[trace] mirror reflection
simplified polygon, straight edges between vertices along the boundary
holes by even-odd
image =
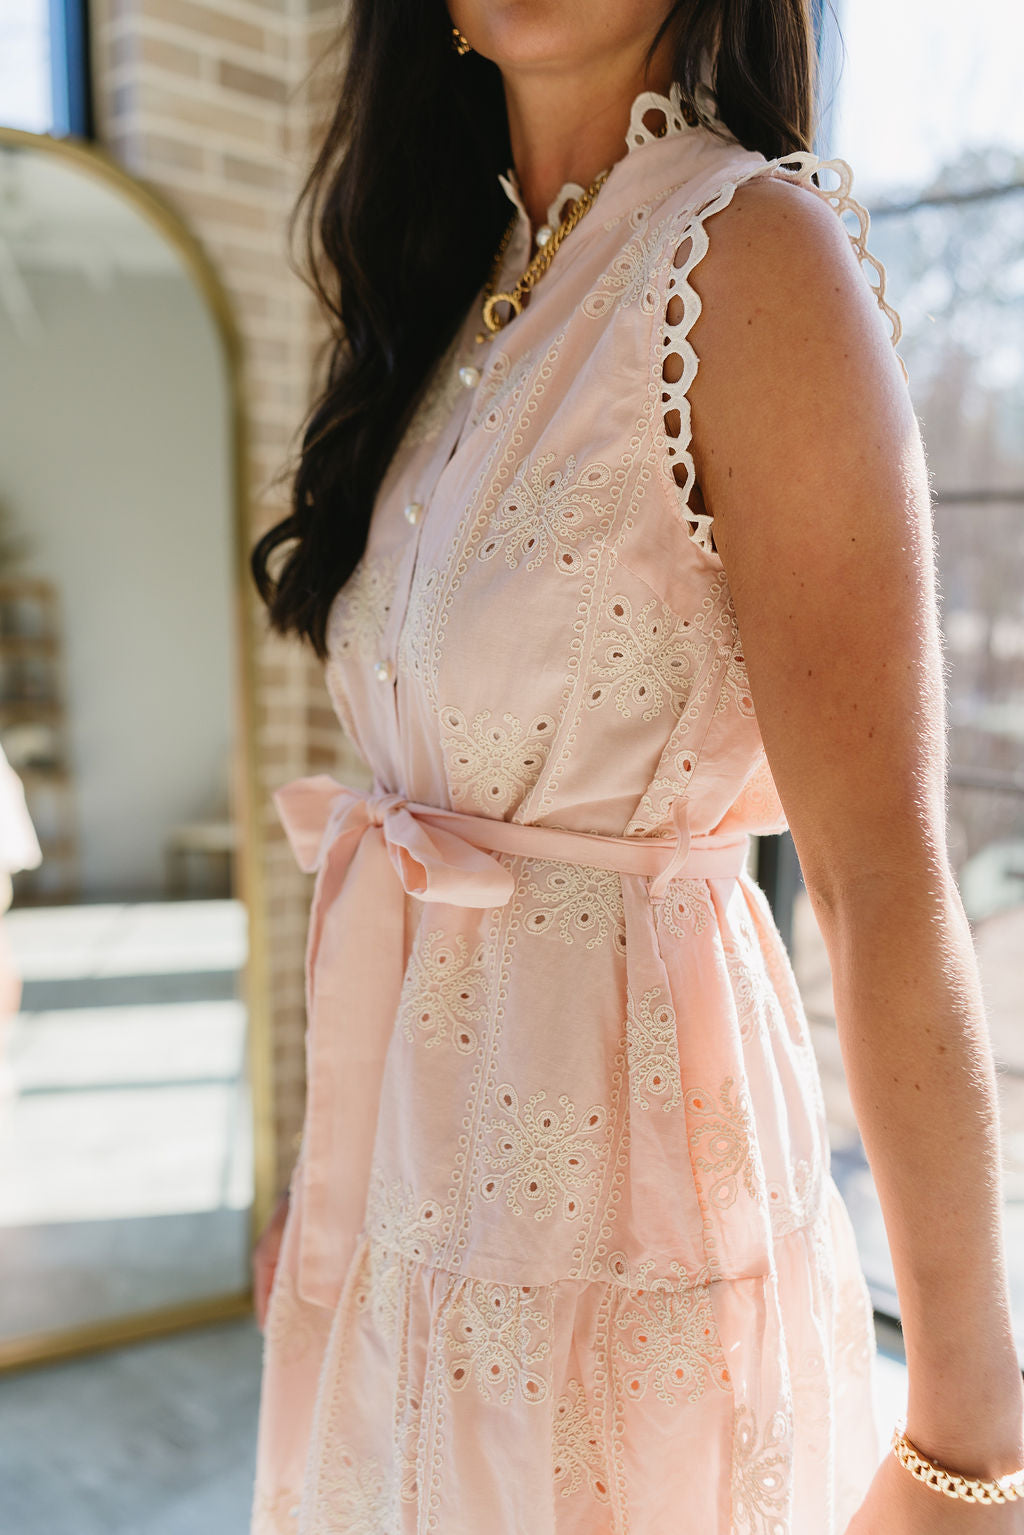
[[[247,912],[238,896],[233,764],[238,750],[234,605],[235,495],[231,427],[233,382],[218,324],[177,243],[121,185],[46,141],[0,142],[0,395],[4,399],[0,477],[0,743],[12,773],[9,816],[0,811],[0,870],[9,870],[9,905],[0,919],[12,973],[0,1052],[0,1342],[113,1320],[247,1287],[252,1165],[245,1012],[240,981],[246,957]],[[25,811],[40,853],[24,853]]]

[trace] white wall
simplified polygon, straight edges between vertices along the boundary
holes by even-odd
[[[203,302],[185,275],[119,275],[99,291],[83,274],[30,274],[26,283],[42,323],[40,335],[22,338],[0,307],[0,499],[34,543],[23,571],[55,581],[60,594],[83,891],[88,899],[156,895],[162,891],[164,838],[175,823],[226,808],[228,756],[232,734],[233,670],[230,440],[226,372],[217,334]]]

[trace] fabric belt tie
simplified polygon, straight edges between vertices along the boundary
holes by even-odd
[[[404,974],[405,912],[402,891],[421,900],[478,909],[507,905],[515,888],[515,875],[491,854],[500,853],[593,866],[648,878],[648,897],[659,901],[674,877],[735,878],[745,867],[750,839],[746,832],[691,835],[686,799],[676,799],[671,814],[673,833],[659,837],[621,837],[505,821],[411,801],[399,793],[349,788],[325,773],[286,782],[272,797],[299,867],[317,875],[310,909],[305,968],[307,1020],[307,1100],[302,1149],[292,1182],[301,1173],[302,1206],[297,1287],[302,1298],[329,1306],[337,1302],[356,1231],[361,1227],[384,1062]],[[344,890],[346,873],[357,856],[362,864],[358,893]]]
[[[677,797],[670,813],[675,832],[665,837],[621,837],[505,821],[411,801],[397,793],[353,789],[324,773],[293,780],[272,795],[300,868],[310,873],[322,867],[328,851],[339,841],[352,853],[357,840],[371,826],[381,827],[390,859],[405,891],[425,901],[441,901],[473,908],[507,904],[514,887],[513,874],[489,854],[496,852],[579,863],[651,878],[649,894],[661,900],[670,881],[680,875],[695,878],[734,877],[745,868],[750,838],[744,831],[718,835],[689,833],[687,800]]]

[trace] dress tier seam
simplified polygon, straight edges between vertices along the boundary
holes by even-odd
[[[412,1257],[405,1248],[373,1235],[366,1227],[358,1233],[357,1241],[394,1255],[404,1261],[454,1281],[465,1281],[484,1286],[491,1284],[518,1286],[518,1281],[474,1274],[464,1269],[451,1267],[443,1262]],[[777,1276],[777,1266],[746,1274],[712,1274],[706,1279],[695,1277],[682,1280],[650,1280],[639,1287],[645,1290],[669,1291],[762,1281],[766,1283]],[[617,1279],[611,1272],[598,1275],[568,1274],[537,1283],[536,1288],[545,1290],[565,1286],[607,1285],[628,1294],[634,1292],[638,1287]],[[828,1216],[827,1191],[822,1204],[804,1221],[773,1236],[774,1248],[796,1236],[809,1237],[824,1223]]]

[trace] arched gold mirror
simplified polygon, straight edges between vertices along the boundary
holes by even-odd
[[[11,905],[0,917],[22,985],[20,1009],[0,1024],[0,1367],[10,1367],[249,1310],[251,1242],[266,1213],[272,1160],[258,814],[252,736],[253,675],[237,340],[223,292],[200,249],[171,211],[92,146],[0,129],[0,741],[21,782],[43,856],[40,865],[13,872]]]

